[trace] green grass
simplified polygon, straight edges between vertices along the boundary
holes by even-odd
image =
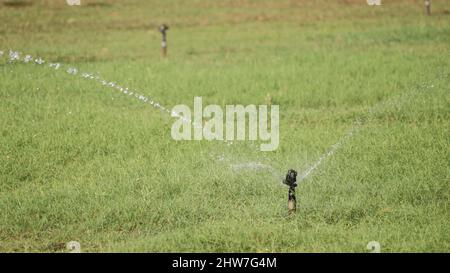
[[[362,1],[193,1],[187,7],[184,1],[82,1],[82,7],[69,7],[62,1],[35,1],[30,5],[0,5],[0,49],[12,49],[100,74],[103,78],[137,89],[170,107],[179,104],[192,105],[194,96],[202,96],[205,104],[280,104],[280,147],[276,152],[263,153],[247,142],[229,146],[215,142],[174,142],[170,135],[172,120],[151,107],[93,82],[31,64],[8,64],[4,56],[0,62],[0,252],[62,252],[67,241],[77,240],[85,252],[134,251],[157,252],[187,251],[206,252],[367,252],[368,241],[380,241],[382,252],[450,252],[450,79],[450,4],[446,0],[433,1],[432,16],[425,16],[423,4],[416,1],[384,1],[382,7],[370,7]],[[233,170],[229,165],[256,162],[270,165],[282,175],[291,167],[303,172],[345,134],[358,119],[364,120],[359,132],[346,142],[298,187],[298,213],[287,218],[287,188],[281,185],[281,179],[264,170]],[[155,27],[162,22],[169,24],[169,57],[163,60],[159,55],[160,36]]]

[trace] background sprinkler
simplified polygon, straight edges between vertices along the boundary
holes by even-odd
[[[425,0],[425,4],[427,15],[430,15],[431,13],[431,0]]]
[[[297,181],[296,176],[297,178],[297,173],[295,170],[291,169],[287,172],[286,178],[283,181],[283,183],[289,186],[288,199],[288,209],[289,213],[294,213],[296,210],[296,203],[295,188],[297,185]]]
[[[166,31],[170,29],[169,28],[166,24],[162,24],[159,28],[159,30],[162,34],[162,44],[161,42],[162,56],[165,57],[166,57],[167,53],[167,46]]]

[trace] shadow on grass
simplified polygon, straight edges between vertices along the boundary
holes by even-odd
[[[34,4],[30,1],[20,0],[7,0],[9,1],[4,1],[3,4],[4,6],[17,8],[21,8],[33,5]]]

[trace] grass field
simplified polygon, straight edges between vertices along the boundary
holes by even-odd
[[[169,132],[174,120],[158,110],[97,83],[37,65],[20,62],[8,63],[7,56],[0,57],[0,252],[65,252],[65,242],[79,241],[83,252],[367,252],[368,241],[379,241],[382,252],[450,252],[450,1],[432,0],[432,16],[425,16],[423,1],[383,0],[383,6],[368,6],[365,0],[315,1],[273,0],[155,1],[107,1],[81,0],[81,7],[70,7],[63,1],[0,1],[0,51],[16,50],[100,75],[104,78],[138,90],[168,107],[180,104],[192,105],[194,96],[202,96],[205,104],[275,104],[280,106],[280,147],[274,152],[262,152],[248,141],[229,146],[219,142],[195,141],[175,142]],[[295,216],[287,217],[287,187],[281,184],[281,177],[292,167],[302,174],[356,125],[359,129],[297,187],[298,210]],[[168,58],[160,57],[160,34],[156,28],[161,23],[168,23]]]

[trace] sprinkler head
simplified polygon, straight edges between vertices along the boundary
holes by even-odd
[[[160,28],[158,28],[161,33],[165,33],[169,28],[166,24],[163,24],[158,27]]]
[[[291,188],[295,188],[297,186],[297,182],[296,178],[297,176],[297,172],[295,170],[291,169],[289,170],[288,171],[286,177],[283,181],[283,183],[287,185]]]

